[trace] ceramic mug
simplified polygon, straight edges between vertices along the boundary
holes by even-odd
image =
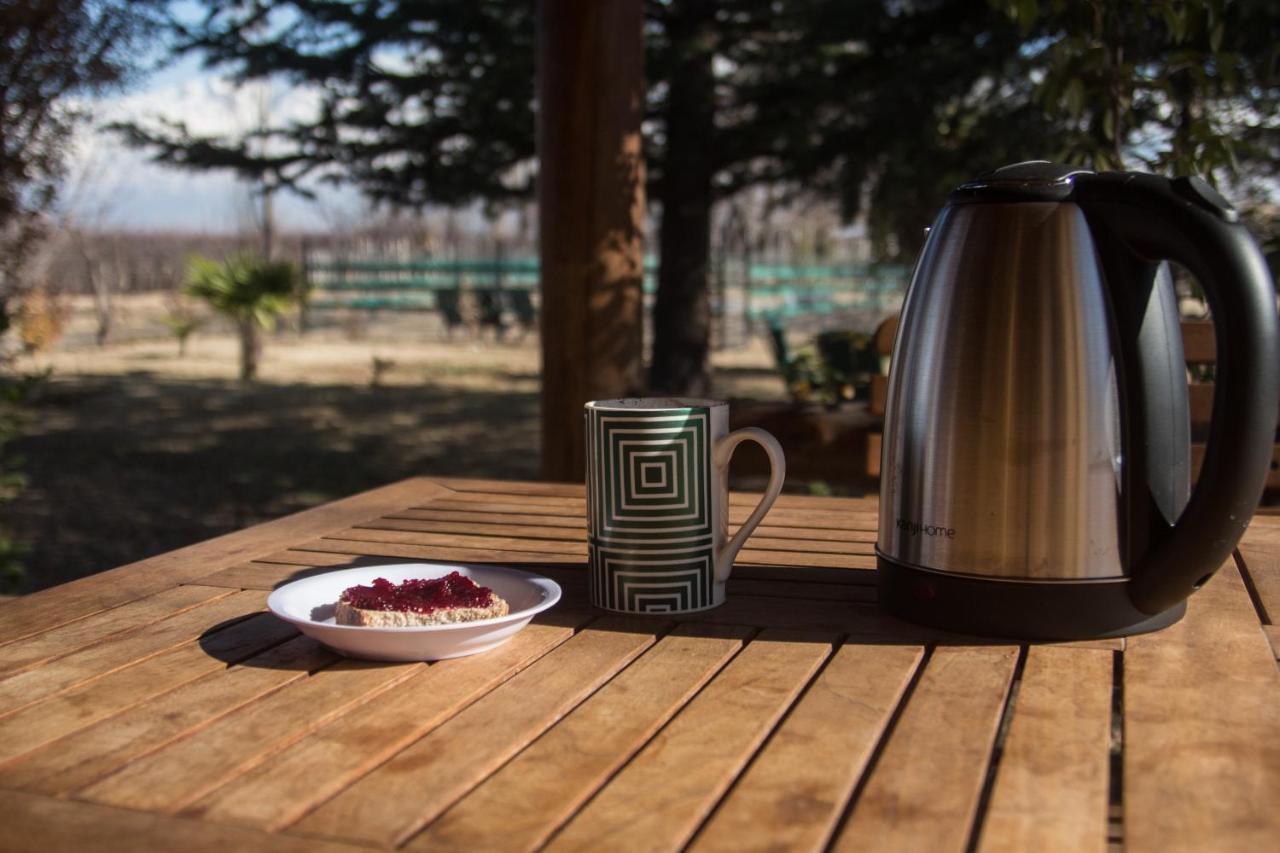
[[[631,613],[685,613],[713,608],[724,602],[726,585],[736,554],[776,500],[785,479],[784,451],[774,437],[762,429],[749,428],[728,432],[729,406],[725,401],[676,398],[630,398],[586,403],[589,572],[592,604],[605,609]],[[728,467],[735,447],[747,439],[761,444],[770,459],[771,473],[765,496],[731,539],[728,534]]]

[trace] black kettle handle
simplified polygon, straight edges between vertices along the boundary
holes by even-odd
[[[1135,606],[1147,613],[1160,613],[1187,597],[1230,556],[1252,517],[1265,484],[1275,438],[1280,387],[1280,322],[1277,318],[1276,293],[1263,256],[1231,206],[1199,177],[1170,179],[1147,174],[1105,173],[1075,177],[1075,198],[1089,219],[1104,226],[1145,261],[1174,260],[1199,280],[1208,297],[1217,339],[1217,361],[1212,424],[1199,479],[1183,512],[1168,530],[1155,538],[1140,564],[1132,568],[1131,596]]]

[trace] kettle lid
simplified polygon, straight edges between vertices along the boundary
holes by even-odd
[[[982,202],[1067,201],[1074,191],[1074,178],[1078,175],[1094,174],[1089,170],[1070,165],[1039,160],[1008,165],[985,173],[959,186],[948,199],[950,203]]]

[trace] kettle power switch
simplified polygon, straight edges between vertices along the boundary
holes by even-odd
[[[1239,222],[1239,214],[1209,183],[1197,176],[1176,177],[1171,181],[1174,190],[1180,197],[1215,215],[1229,223]]]

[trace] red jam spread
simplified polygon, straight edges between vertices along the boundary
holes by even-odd
[[[383,578],[376,578],[370,586],[356,585],[344,591],[343,596],[350,605],[363,610],[429,613],[439,609],[456,608],[489,607],[494,594],[491,589],[476,584],[469,578],[455,571],[444,577],[433,579],[410,579],[396,585]]]

